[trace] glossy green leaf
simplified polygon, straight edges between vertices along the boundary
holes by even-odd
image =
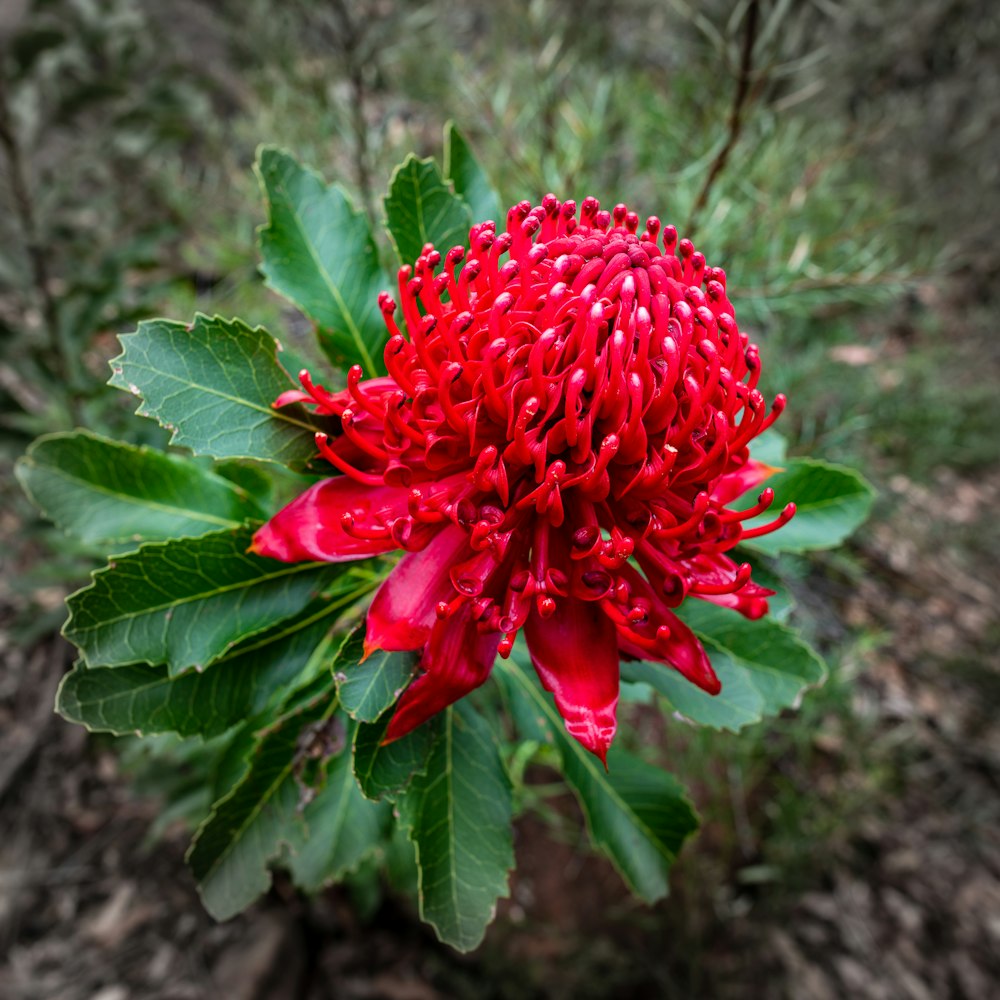
[[[382,350],[388,335],[377,302],[378,292],[393,286],[381,270],[368,219],[362,211],[356,209],[340,186],[326,184],[318,174],[303,166],[286,152],[265,146],[259,151],[256,169],[267,204],[268,222],[260,231],[261,269],[269,286],[295,304],[315,323],[322,347],[335,364],[361,364],[367,376],[383,373]]]
[[[202,672],[190,671],[178,677],[171,677],[166,666],[78,667],[64,677],[57,700],[57,709],[67,720],[81,723],[92,731],[146,735],[169,732],[185,736],[213,737],[263,710],[270,700],[294,684],[308,679],[303,676],[311,658],[328,633],[342,602],[325,598],[309,607],[305,613],[239,645]]]
[[[365,722],[374,722],[396,701],[412,676],[419,658],[419,651],[391,652],[376,649],[363,663],[365,626],[361,625],[346,638],[333,665],[342,707],[355,719]]]
[[[623,677],[635,681],[645,681],[666,697],[673,707],[685,717],[712,728],[735,731],[797,704],[806,688],[823,682],[826,671],[822,660],[793,630],[768,618],[750,621],[730,610],[706,602],[690,600],[679,609],[679,614],[702,640],[722,684],[721,693],[709,696],[670,668],[657,663],[627,663],[622,665]]]
[[[501,216],[501,207],[499,197],[463,135],[452,121],[445,125],[444,150],[444,177],[453,184],[456,193],[470,208],[472,221],[477,223],[487,220],[496,221],[498,232],[506,222]]]
[[[238,527],[248,517],[259,516],[259,510],[246,493],[227,480],[197,467],[193,462],[147,448],[112,441],[84,431],[48,435],[37,440],[16,466],[17,478],[36,505],[62,529],[91,545],[160,540]]]
[[[212,812],[198,830],[187,857],[206,909],[218,920],[228,919],[243,910],[271,886],[270,864],[286,849],[295,850],[303,845],[309,832],[301,811],[312,795],[306,773],[313,746],[336,740],[334,712],[337,704],[332,682],[328,677],[314,689],[308,701],[265,730],[249,759],[249,766],[232,790],[214,805]],[[322,773],[308,776],[318,785],[322,780]]]
[[[361,571],[344,564],[284,563],[247,552],[253,530],[244,528],[185,539],[146,544],[134,552],[118,558],[94,574],[92,583],[68,598],[70,617],[64,629],[64,636],[79,647],[89,667],[115,667],[133,663],[166,664],[174,676],[192,667],[200,670],[241,641],[296,615],[335,579]]]
[[[373,802],[363,796],[354,778],[351,753],[348,748],[330,760],[320,790],[304,812],[307,834],[305,841],[292,852],[287,863],[296,885],[308,892],[316,892],[355,869],[376,849],[388,833],[392,821],[391,806],[387,803]],[[355,725],[346,719],[344,737],[349,748]]]
[[[768,523],[791,501],[796,502],[797,512],[790,522],[774,532],[745,542],[748,547],[773,555],[782,552],[798,552],[835,547],[847,538],[867,517],[874,499],[874,490],[858,473],[844,467],[813,460],[795,459],[789,462],[784,471],[771,477],[765,485],[775,490],[775,498],[769,512],[744,523],[747,529]],[[733,504],[735,509],[746,509],[755,503],[759,490],[753,490]]]
[[[443,256],[454,245],[467,245],[471,219],[470,209],[444,179],[434,159],[420,159],[411,154],[393,173],[385,203],[387,227],[401,263],[412,265],[420,254],[425,243],[433,243]]]
[[[153,418],[172,432],[171,443],[191,449],[195,453],[220,458],[246,458],[301,465],[315,454],[315,431],[330,428],[298,403],[276,410],[271,405],[280,394],[295,387],[277,360],[277,343],[262,328],[251,328],[238,319],[228,321],[198,314],[190,326],[162,319],[142,322],[135,333],[120,336],[123,352],[111,361],[113,375],[109,383],[142,398],[137,414]]]
[[[434,927],[441,940],[464,952],[478,946],[495,911],[497,899],[508,894],[508,873],[513,864],[511,787],[494,733],[465,699],[442,712],[432,723],[440,728],[425,774],[415,776],[396,803],[400,820],[416,847],[419,872],[420,916]]]
[[[404,737],[383,746],[382,742],[393,712],[390,708],[376,723],[360,723],[355,736],[354,755],[355,776],[363,794],[372,799],[392,798],[404,789],[415,775],[426,773],[432,749],[437,737],[437,730],[434,724],[419,726]]]
[[[697,829],[698,819],[682,787],[673,776],[614,746],[609,752],[607,772],[598,759],[568,734],[551,696],[543,690],[531,666],[516,655],[498,666],[521,736],[552,744],[559,754],[564,775],[582,807],[592,840],[609,858],[634,893],[650,903],[667,895],[669,870],[685,840]]]

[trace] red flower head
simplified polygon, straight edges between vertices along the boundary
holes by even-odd
[[[352,560],[397,549],[407,552],[379,588],[367,615],[366,649],[421,650],[420,672],[399,700],[386,736],[397,739],[486,680],[497,654],[507,656],[522,629],[536,670],[555,700],[570,733],[603,759],[615,733],[621,656],[659,661],[711,694],[721,686],[698,639],[671,611],[689,596],[728,606],[753,619],[765,613],[769,594],[725,554],[741,540],[779,527],[795,513],[791,504],[768,527],[745,530],[741,522],[769,507],[774,493],[766,488],[753,509],[735,513],[724,505],[765,479],[772,469],[749,459],[748,442],[773,422],[785,404],[779,395],[769,410],[758,388],[759,351],[737,327],[722,270],[709,267],[690,242],[650,217],[640,233],[638,216],[620,204],[610,214],[593,198],[561,204],[551,193],[536,208],[524,201],[509,210],[505,232],[486,221],[470,230],[470,246],[441,253],[428,243],[414,266],[399,269],[400,327],[393,298],[383,292],[379,301],[390,335],[384,354],[388,376],[363,380],[359,366],[348,371],[348,389],[332,394],[301,374],[304,391],[285,392],[275,405],[302,401],[340,419],[340,436],[316,435],[319,453],[343,474],[316,484],[273,517],[254,537],[254,551],[283,560]]]

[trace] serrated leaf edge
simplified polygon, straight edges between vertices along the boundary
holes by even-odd
[[[174,329],[190,332],[200,320],[229,327],[241,326],[253,333],[261,333],[274,344],[274,362],[284,372],[277,355],[279,348],[277,340],[262,326],[251,327],[238,317],[227,319],[219,314],[210,315],[196,311],[190,324],[163,318],[154,318],[141,321],[135,331],[117,335],[123,350],[108,362],[113,373],[107,384],[139,397],[141,402],[133,414],[157,421],[158,425],[171,432],[169,444],[185,448],[194,454],[218,458],[210,452],[201,450],[186,441],[180,428],[169,422],[165,422],[147,409],[147,403],[142,393],[125,380],[123,371],[116,370],[116,363],[120,362],[122,368],[128,351],[127,343],[143,334],[146,328],[154,324],[168,326]],[[214,390],[196,386],[208,393],[262,413],[275,420],[284,422],[303,429],[311,435],[316,434],[316,427],[295,418],[286,407],[279,411],[272,406],[267,407]],[[226,454],[224,460],[246,460],[284,464],[279,459],[249,454]],[[295,384],[289,376],[288,388],[295,388]],[[159,375],[167,374],[157,370],[148,369]]]

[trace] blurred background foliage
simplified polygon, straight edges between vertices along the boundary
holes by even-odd
[[[846,852],[866,819],[890,814],[917,751],[884,718],[864,674],[906,626],[904,616],[865,610],[880,573],[887,589],[925,576],[944,546],[956,572],[975,582],[1000,547],[1000,534],[984,500],[961,493],[995,483],[1000,412],[996,226],[1000,183],[1000,12],[989,0],[583,0],[532,0],[511,3],[371,0],[6,0],[0,12],[0,448],[4,534],[20,539],[9,551],[5,600],[20,600],[16,635],[26,644],[60,620],[59,586],[84,577],[89,559],[40,527],[8,475],[11,463],[36,434],[80,425],[120,438],[164,443],[155,425],[131,418],[132,401],[104,386],[118,334],[151,314],[185,318],[197,310],[242,316],[310,355],[309,328],[264,288],[256,269],[255,231],[263,212],[250,165],[259,142],[278,143],[346,187],[376,222],[391,168],[407,151],[439,155],[443,124],[453,118],[472,143],[507,203],[544,194],[618,201],[677,225],[728,276],[742,325],[761,344],[767,390],[791,396],[783,427],[793,450],[857,465],[883,489],[874,527],[840,555],[785,561],[807,626],[835,665],[830,682],[796,713],[736,736],[667,726],[636,708],[637,729],[696,790],[708,833],[680,866],[678,897],[689,913],[678,932],[697,968],[711,922],[756,907],[780,913],[794,894],[826,879],[815,858]],[[949,650],[925,645],[927,670],[956,669],[984,705],[995,703],[995,677],[987,665],[1000,635],[990,614]],[[582,844],[579,818],[554,810],[550,835]]]

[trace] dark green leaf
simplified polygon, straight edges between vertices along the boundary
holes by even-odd
[[[360,723],[355,737],[354,758],[355,776],[363,793],[370,799],[392,798],[405,787],[415,775],[425,773],[437,733],[434,724],[421,725],[405,736],[389,744],[381,745],[393,711],[389,709],[376,723]]]
[[[147,448],[116,442],[82,431],[49,435],[37,440],[17,465],[17,477],[33,501],[55,524],[89,544],[111,544],[141,541],[154,541],[239,527],[246,518],[260,515],[256,506],[243,491],[221,477],[200,469],[189,461]]]
[[[141,735],[170,732],[185,736],[211,737],[262,711],[271,698],[297,682],[306,681],[306,667],[330,629],[340,602],[324,599],[313,604],[305,613],[241,644],[202,672],[190,671],[173,679],[165,666],[124,666],[112,668],[77,668],[64,677],[57,700],[57,710],[68,720],[84,724],[89,730],[125,734],[135,732]]]
[[[277,344],[262,328],[251,329],[239,320],[227,321],[198,314],[190,326],[166,320],[141,322],[136,333],[120,336],[123,352],[110,362],[114,373],[109,383],[143,398],[137,414],[152,417],[172,432],[171,442],[215,458],[249,458],[289,464],[303,463],[315,454],[315,431],[330,428],[297,403],[277,410],[271,405],[279,395],[295,386],[276,360]]]
[[[441,713],[433,722],[441,729],[424,774],[415,776],[397,802],[399,817],[416,847],[419,871],[420,915],[431,924],[442,941],[464,952],[478,946],[495,911],[497,899],[508,893],[508,873],[513,864],[511,787],[494,733],[464,699]]]
[[[376,649],[363,663],[365,626],[361,625],[347,637],[333,665],[341,704],[352,717],[363,722],[374,722],[396,701],[412,676],[419,658],[419,651],[391,652]]]
[[[264,732],[249,762],[249,768],[232,790],[214,806],[212,812],[200,828],[188,853],[188,862],[198,883],[205,908],[218,920],[228,919],[243,910],[271,885],[269,866],[286,846],[294,850],[306,842],[307,831],[300,807],[309,799],[303,776],[313,738],[329,729],[337,703],[331,679],[324,679],[325,687],[317,687],[309,701]]]
[[[294,303],[317,324],[320,341],[327,355],[337,364],[361,364],[369,377],[384,371],[381,352],[388,335],[377,304],[378,291],[391,287],[379,264],[377,252],[368,221],[337,185],[327,186],[319,175],[296,162],[287,152],[264,146],[259,152],[256,168],[268,206],[268,224],[260,230],[261,268],[268,285]]]
[[[237,460],[225,460],[216,463],[214,470],[216,474],[234,484],[241,493],[247,495],[265,511],[273,510],[277,506],[273,501],[275,481],[270,472],[277,468],[272,464],[264,466],[252,462]]]
[[[249,771],[257,741],[258,732],[274,719],[273,712],[269,719],[264,720],[259,717],[252,717],[239,724],[225,736],[226,746],[215,762],[211,778],[209,806],[231,792]],[[279,705],[278,714],[281,714]]]
[[[304,812],[308,835],[304,842],[289,856],[288,865],[297,886],[308,892],[316,892],[353,870],[378,847],[387,834],[391,825],[391,808],[389,804],[373,802],[363,796],[353,776],[352,756],[348,749],[335,756],[327,766],[323,786]],[[346,719],[345,729],[348,748],[353,735],[354,724]]]
[[[564,774],[582,806],[593,842],[605,852],[633,892],[650,903],[667,895],[669,870],[686,838],[697,829],[698,819],[682,788],[673,776],[615,747],[609,752],[607,772],[599,760],[568,734],[551,696],[543,690],[532,668],[516,656],[501,662],[499,673],[507,691],[515,719],[523,736],[552,744],[559,754]]]
[[[413,899],[419,898],[419,870],[417,865],[415,848],[403,828],[396,823],[385,846],[385,862],[384,871],[389,884],[400,894]]]
[[[70,616],[63,633],[80,648],[89,667],[113,667],[136,663],[167,664],[173,676],[191,667],[201,669],[245,639],[301,612],[317,595],[339,577],[364,571],[343,564],[285,563],[248,553],[252,530],[241,529],[147,545],[110,563],[108,567],[95,573],[92,584],[68,598]]]
[[[499,230],[503,228],[506,220],[500,217],[501,209],[499,198],[484,170],[476,159],[465,138],[452,121],[445,125],[444,158],[444,177],[453,184],[455,191],[470,208],[473,223],[489,220],[495,221]]]
[[[421,160],[412,154],[393,172],[385,204],[388,231],[402,264],[413,264],[426,243],[433,243],[443,256],[454,245],[467,245],[471,219],[469,207],[458,197],[444,180],[435,161],[430,158]]]
[[[722,691],[714,697],[706,694],[669,667],[653,663],[629,663],[622,666],[623,676],[630,680],[645,681],[666,697],[675,709],[689,719],[716,729],[735,731],[796,704],[807,687],[821,683],[825,676],[825,667],[816,653],[790,629],[768,618],[750,621],[732,611],[707,602],[687,601],[678,612],[704,644],[722,684]]]
[[[771,555],[781,552],[798,552],[835,547],[850,535],[867,517],[874,499],[874,490],[859,474],[847,468],[813,460],[793,459],[784,470],[769,479],[763,484],[775,490],[775,499],[769,512],[745,523],[746,529],[770,522],[790,500],[796,502],[797,512],[790,522],[773,533],[749,540],[744,544]],[[755,503],[759,490],[754,490],[739,499],[733,506],[737,509],[746,509]]]

